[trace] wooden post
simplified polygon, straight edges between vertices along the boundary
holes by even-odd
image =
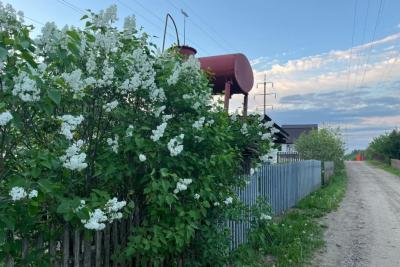
[[[95,260],[95,265],[96,267],[100,267],[103,266],[102,263],[101,258],[102,260],[102,249],[101,251],[102,245],[102,233],[101,231],[97,231],[96,233],[95,246],[96,251]]]
[[[92,242],[92,237],[91,233],[87,234],[85,232],[84,237],[84,267],[91,267],[92,249],[91,250]]]
[[[104,267],[109,267],[110,265],[110,255],[111,251],[110,240],[110,224],[107,224],[104,233],[104,240],[105,254],[104,263]]]
[[[229,109],[229,102],[231,95],[231,83],[232,82],[229,81],[225,82],[224,99],[224,108],[227,112]]]
[[[74,253],[74,267],[79,267],[80,265],[80,245],[81,247],[80,240],[80,235],[79,230],[75,230],[74,233],[74,245],[73,249]]]
[[[63,250],[63,266],[65,267],[69,267],[69,260],[70,242],[70,237],[69,226],[67,223],[64,227]]]

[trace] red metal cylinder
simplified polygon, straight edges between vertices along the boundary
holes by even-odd
[[[233,54],[214,56],[198,58],[201,64],[201,68],[206,71],[210,72],[213,76],[211,81],[213,84],[214,93],[220,93],[224,90],[226,81],[231,81],[231,94],[246,94],[252,89],[254,81],[253,72],[250,64],[247,58],[242,54]]]

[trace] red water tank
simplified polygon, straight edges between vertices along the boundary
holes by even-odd
[[[232,54],[204,57],[198,58],[201,64],[201,68],[206,71],[212,73],[211,82],[214,85],[213,88],[214,93],[220,93],[224,90],[226,82],[231,81],[231,94],[247,94],[252,89],[254,81],[253,72],[250,64],[246,56],[242,54],[238,53],[239,54]]]

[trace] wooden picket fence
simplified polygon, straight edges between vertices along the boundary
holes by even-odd
[[[61,229],[56,230],[54,226],[49,226],[52,232],[59,233],[58,238],[51,238],[45,242],[43,235],[39,233],[35,239],[21,238],[22,245],[21,258],[26,259],[31,251],[39,250],[51,259],[51,266],[61,267],[106,267],[139,266],[139,259],[126,260],[124,261],[118,260],[112,255],[120,253],[127,243],[127,239],[134,225],[133,215],[128,218],[120,220],[107,225],[105,229],[101,231],[92,232],[88,235],[81,230],[73,229],[68,225],[64,225]],[[7,257],[5,263],[5,267],[21,266],[15,263],[13,257]]]

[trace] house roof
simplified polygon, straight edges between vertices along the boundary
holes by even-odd
[[[318,124],[297,124],[295,125],[282,125],[283,130],[289,134],[289,136],[287,139],[286,143],[289,144],[293,144],[295,140],[297,140],[301,134],[305,133],[306,134],[310,132],[310,131],[314,129],[318,129]]]

